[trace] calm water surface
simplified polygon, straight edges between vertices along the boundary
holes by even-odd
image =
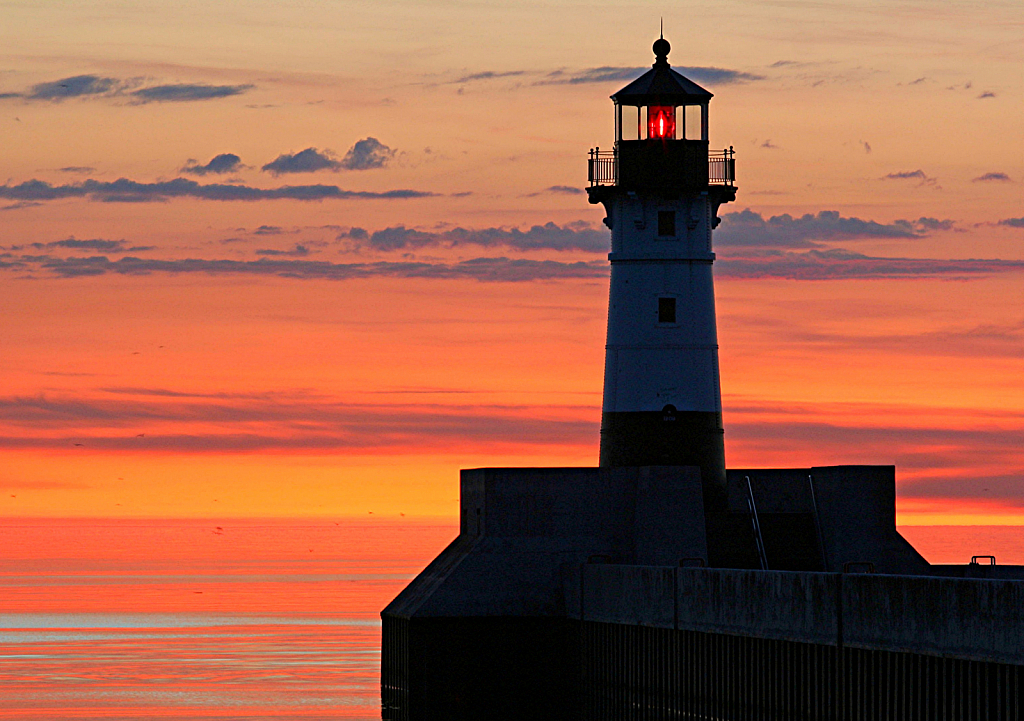
[[[0,520],[0,719],[379,719],[379,610],[456,534],[456,526],[407,521],[132,521]],[[903,527],[902,531],[932,562],[965,562],[973,554],[995,554],[1001,563],[1024,563],[1024,534],[1020,527]]]
[[[0,521],[0,719],[379,719],[379,610],[456,534],[455,526],[389,522],[213,521]]]

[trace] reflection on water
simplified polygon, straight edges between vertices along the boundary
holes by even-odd
[[[454,526],[417,523],[317,522],[23,521],[0,521],[0,718],[8,719],[338,719],[379,719],[379,609],[455,535]]]
[[[0,521],[0,719],[379,719],[379,611],[456,533],[455,526],[411,522],[317,521]],[[965,562],[973,554],[993,553],[1004,563],[1024,563],[1024,534],[1017,527],[903,527],[902,532],[933,562]]]

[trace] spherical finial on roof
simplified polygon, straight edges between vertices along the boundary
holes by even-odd
[[[671,48],[671,46],[669,42],[663,38],[660,38],[654,42],[653,49],[654,52],[658,61],[666,61]]]

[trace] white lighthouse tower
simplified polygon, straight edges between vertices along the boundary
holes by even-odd
[[[712,267],[712,230],[720,222],[716,214],[721,204],[735,199],[733,150],[709,152],[708,111],[712,94],[669,67],[667,56],[672,46],[662,38],[654,43],[655,62],[652,69],[614,95],[615,143],[613,151],[591,150],[589,202],[604,204],[612,233],[611,274],[600,455],[601,466],[698,466],[701,470],[706,509],[724,509],[726,481],[718,351]]]

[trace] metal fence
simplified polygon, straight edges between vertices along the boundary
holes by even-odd
[[[602,150],[595,148],[590,150],[588,166],[588,181],[593,186],[614,185],[618,184],[618,159],[615,150]],[[731,187],[735,185],[735,150],[731,147],[720,151],[709,151],[708,164],[708,179],[710,185],[720,185]]]
[[[734,186],[736,177],[735,174],[735,150],[731,147],[725,150],[709,152],[709,183],[713,185],[717,185]]]
[[[686,719],[748,721],[1013,721],[1020,718],[1024,667],[1005,664],[908,653],[823,645],[790,641],[587,621],[581,625],[581,702],[583,721],[662,721]]]

